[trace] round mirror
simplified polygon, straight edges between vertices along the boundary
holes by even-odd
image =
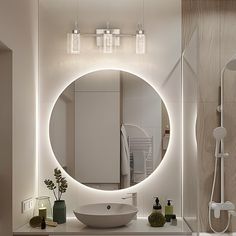
[[[169,118],[165,106],[157,92],[146,82],[140,78],[134,75],[123,71],[113,70],[103,70],[88,74],[78,79],[69,85],[61,94],[56,102],[51,115],[50,122],[50,139],[53,151],[58,161],[68,174],[81,183],[94,188],[106,190],[114,190],[126,188],[134,185],[142,181],[150,175],[158,166],[162,160],[167,149],[170,135],[169,124]]]

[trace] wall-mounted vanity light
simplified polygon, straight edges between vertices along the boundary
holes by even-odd
[[[142,4],[140,16],[141,21],[139,25],[138,23],[138,29],[136,35],[136,54],[143,54],[145,53],[146,45],[146,41],[144,31],[144,0],[142,0]]]
[[[113,48],[121,46],[120,45],[120,38],[123,37],[132,37],[136,38],[136,54],[145,54],[145,49],[146,45],[145,38],[144,30],[142,29],[138,29],[136,34],[120,34],[120,29],[112,29],[108,28],[104,29],[96,29],[96,33],[95,34],[91,34],[81,33],[80,32],[78,28],[74,28],[72,32],[68,34],[68,50],[67,50],[69,54],[79,54],[80,52],[80,38],[81,36],[92,37],[96,37],[96,44],[98,48],[102,48],[103,53],[111,53],[113,52]]]
[[[71,33],[68,33],[67,40],[67,52],[70,54],[79,54],[80,52],[80,38],[81,36],[92,37],[96,37],[96,43],[97,47],[101,48],[104,54],[105,53],[112,53],[114,47],[119,47],[120,45],[120,38],[123,37],[132,37],[136,38],[136,54],[145,54],[146,42],[146,40],[143,27],[144,25],[144,0],[142,0],[142,13],[141,15],[142,23],[138,24],[138,29],[136,33],[137,34],[122,34],[120,33],[120,29],[113,29],[109,27],[109,23],[107,23],[107,27],[104,29],[96,29],[96,33],[94,34],[80,33],[80,31],[78,25],[78,3],[77,6],[77,15],[75,23],[75,26]]]
[[[68,33],[67,36],[67,52],[70,54],[79,54],[80,52],[80,30],[79,30],[77,21],[76,21],[74,29],[73,28],[72,33]]]
[[[144,30],[140,28],[140,30],[139,28],[136,34],[136,54],[145,54],[145,45],[146,47],[145,38]]]
[[[67,53],[70,54],[79,54],[80,52],[80,31],[78,25],[78,20],[79,0],[76,0],[75,9],[76,9],[75,16],[76,16],[74,28],[73,28],[72,32],[67,34]]]

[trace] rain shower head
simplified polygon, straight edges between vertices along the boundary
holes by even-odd
[[[226,65],[225,68],[226,68],[231,71],[236,71],[236,58],[231,59]]]

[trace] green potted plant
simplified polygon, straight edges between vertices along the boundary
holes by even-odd
[[[68,187],[67,181],[64,176],[63,178],[61,172],[58,168],[55,168],[54,171],[54,175],[56,182],[56,183],[49,179],[45,179],[44,183],[45,183],[48,189],[52,190],[54,195],[55,199],[53,207],[53,221],[57,222],[59,224],[65,223],[66,221],[66,207],[65,200],[61,200],[62,194],[65,193]]]

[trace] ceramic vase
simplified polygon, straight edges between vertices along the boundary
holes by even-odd
[[[66,205],[64,200],[57,200],[54,202],[53,211],[53,221],[58,223],[59,224],[65,223],[66,221]]]

